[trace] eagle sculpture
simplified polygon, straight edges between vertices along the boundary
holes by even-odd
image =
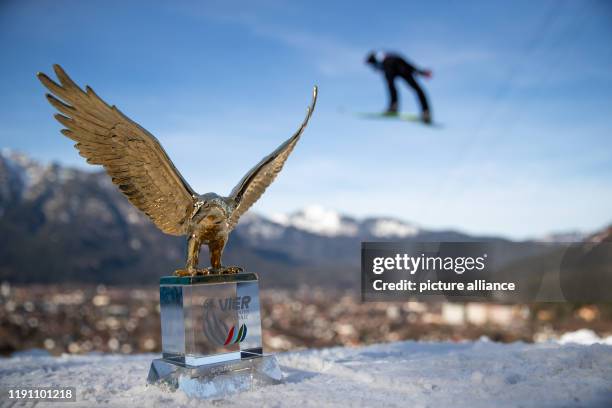
[[[41,72],[36,75],[51,94],[46,94],[47,100],[60,112],[54,116],[65,128],[60,133],[77,142],[75,146],[88,163],[103,166],[112,180],[131,203],[147,215],[159,229],[168,234],[178,236],[187,235],[187,259],[185,268],[175,271],[176,275],[183,276],[214,273],[235,273],[242,270],[238,266],[223,267],[221,259],[230,232],[234,229],[240,218],[260,197],[277,176],[299,139],[309,121],[317,100],[317,87],[314,87],[312,101],[307,111],[305,120],[292,136],[250,170],[226,197],[213,193],[197,194],[182,177],[156,138],[113,106],[107,104],[88,85],[84,92],[66,73],[59,65],[54,65],[54,70],[59,80],[59,84]],[[211,268],[198,269],[199,248],[204,244],[209,246]]]

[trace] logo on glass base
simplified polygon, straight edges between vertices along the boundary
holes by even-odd
[[[246,338],[247,332],[247,328],[246,324],[227,325],[228,316],[231,316],[231,312],[235,312],[240,319],[246,318],[249,312],[250,296],[244,296],[242,297],[233,297],[221,299],[207,298],[203,305],[204,309],[204,334],[210,342],[218,346],[226,346],[232,344],[239,344]]]
[[[239,329],[240,330],[236,330],[237,326],[232,326],[223,345],[234,344],[238,344],[243,341],[246,336],[247,332],[247,326],[244,324],[242,324]]]

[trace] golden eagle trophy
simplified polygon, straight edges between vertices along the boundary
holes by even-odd
[[[239,267],[222,267],[222,255],[229,236],[241,217],[261,196],[282,169],[308,123],[316,103],[317,91],[315,86],[311,104],[308,108],[305,119],[295,134],[251,169],[226,197],[213,193],[197,194],[183,178],[157,139],[150,133],[126,116],[113,105],[109,105],[87,86],[85,92],[74,82],[59,65],[53,65],[59,84],[43,73],[38,73],[38,78],[51,93],[46,95],[47,99],[60,113],[54,116],[66,128],[61,131],[67,137],[77,142],[75,146],[88,163],[103,166],[110,177],[132,204],[147,215],[162,232],[172,235],[187,235],[187,259],[185,268],[174,272],[179,276],[215,273],[235,273],[241,271]],[[197,269],[201,244],[209,246],[211,268]]]
[[[226,197],[213,193],[197,194],[182,177],[156,138],[113,106],[106,104],[89,86],[83,90],[75,84],[59,65],[53,65],[59,84],[40,72],[37,77],[50,92],[46,98],[60,112],[54,116],[65,128],[60,132],[77,142],[75,146],[89,164],[102,165],[114,183],[133,205],[146,214],[160,230],[167,234],[187,236],[187,258],[185,268],[175,271],[173,276],[160,277],[160,310],[162,341],[162,357],[152,361],[147,380],[149,384],[161,385],[166,389],[179,389],[191,397],[202,398],[216,398],[262,385],[278,383],[282,380],[282,372],[274,356],[263,352],[258,277],[255,273],[245,272],[238,266],[222,266],[222,255],[229,236],[243,214],[255,203],[274,180],[298,142],[312,114],[317,98],[316,86],[304,121],[292,136],[250,170]],[[199,249],[204,243],[209,247],[211,267],[198,269]]]

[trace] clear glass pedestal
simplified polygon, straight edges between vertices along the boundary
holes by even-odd
[[[189,277],[168,276],[160,278],[160,306],[162,337],[162,358],[152,361],[147,382],[176,390],[180,389],[191,397],[215,398],[265,385],[279,383],[282,379],[282,373],[274,356],[263,354],[259,297],[258,276],[252,272],[227,275],[209,275]]]

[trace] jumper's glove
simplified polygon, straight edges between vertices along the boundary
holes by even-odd
[[[420,74],[428,79],[432,77],[432,71],[428,69],[423,69],[425,70],[420,70]]]

